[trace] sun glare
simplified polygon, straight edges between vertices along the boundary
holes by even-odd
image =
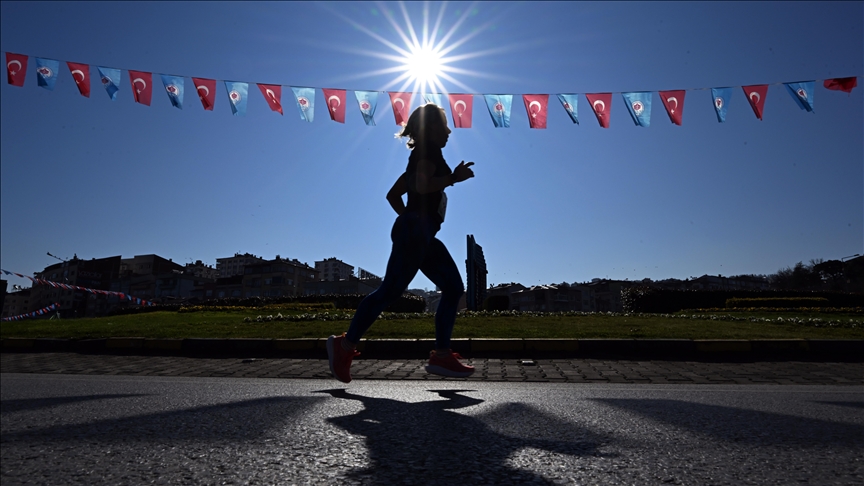
[[[405,60],[405,68],[410,77],[409,81],[417,82],[422,85],[438,85],[438,78],[442,73],[442,57],[438,51],[429,46],[420,46],[414,45]]]

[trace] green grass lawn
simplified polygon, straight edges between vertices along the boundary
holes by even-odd
[[[690,311],[685,318],[650,314],[632,315],[585,314],[581,315],[565,315],[477,316],[457,318],[454,338],[630,338],[653,339],[662,338],[695,339],[864,339],[864,315],[857,313],[843,314],[778,312],[766,313],[717,312],[701,315]],[[179,313],[165,311],[111,317],[51,320],[35,319],[0,323],[0,337],[39,338],[74,338],[133,337],[160,338],[321,338],[347,331],[349,320],[255,321],[258,315],[299,315],[304,310],[289,309],[200,311]],[[365,337],[369,339],[396,338],[434,338],[434,322],[432,317],[401,319],[396,316],[388,316],[374,324]],[[789,321],[790,318],[812,318],[843,323],[841,325],[825,326]],[[712,315],[765,318],[771,322],[712,319]],[[330,314],[349,317],[352,312],[329,309]],[[322,312],[326,309],[308,309],[304,312]],[[253,322],[243,322],[248,317]]]

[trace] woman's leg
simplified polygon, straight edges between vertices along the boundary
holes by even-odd
[[[425,236],[419,220],[416,216],[404,215],[397,218],[390,236],[393,243],[384,278],[380,287],[362,300],[351,322],[346,338],[349,344],[356,345],[385,308],[392,302],[400,297],[417,273],[424,258],[428,244],[428,240]]]
[[[435,315],[436,343],[436,349],[441,350],[449,349],[459,301],[464,293],[464,285],[455,262],[444,244],[436,238],[432,239],[420,269],[441,291],[442,295]]]

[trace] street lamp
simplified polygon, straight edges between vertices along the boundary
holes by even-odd
[[[848,257],[843,257],[841,258],[841,262],[845,262],[848,259],[854,258],[860,256],[860,254],[853,254],[855,255],[846,256]]]

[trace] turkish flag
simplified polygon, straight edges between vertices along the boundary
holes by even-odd
[[[548,94],[523,94],[523,101],[529,116],[529,123],[531,128],[540,129],[545,129],[547,126]]]
[[[857,77],[849,77],[845,78],[837,78],[825,80],[823,83],[824,87],[830,90],[838,90],[846,92],[851,93],[853,89],[857,86]]]
[[[753,85],[751,86],[743,86],[742,88],[756,116],[761,121],[764,107],[765,100],[767,96],[768,85]]]
[[[28,55],[24,55],[7,52],[6,54],[7,68],[7,83],[15,86],[22,87],[26,76],[26,71],[28,59]]]
[[[683,122],[683,116],[684,104],[686,92],[683,90],[673,90],[669,91],[660,91],[659,94],[672,123],[681,126]]]
[[[193,77],[192,79],[199,97],[205,110],[212,111],[215,103],[216,85],[216,80],[203,78],[197,78]]]
[[[90,98],[90,76],[89,65],[77,63],[67,62],[67,64],[75,81],[81,95]]]
[[[151,102],[152,94],[152,74],[148,72],[142,72],[129,70],[129,77],[135,102],[149,106]]]
[[[259,82],[258,86],[272,111],[277,112],[284,115],[281,103],[281,85],[274,85],[260,84]]]
[[[410,105],[412,93],[396,92],[389,92],[390,97],[395,119],[397,125],[404,126],[407,122],[409,115]]]
[[[340,123],[344,123],[345,119],[346,90],[338,89],[322,89],[331,119],[332,120]]]
[[[605,128],[609,127],[611,111],[612,93],[597,93],[595,94],[586,94],[586,97],[596,116],[601,127]]]
[[[449,102],[451,110],[451,114],[453,119],[453,124],[455,128],[472,128],[472,122],[473,94],[449,94]]]

